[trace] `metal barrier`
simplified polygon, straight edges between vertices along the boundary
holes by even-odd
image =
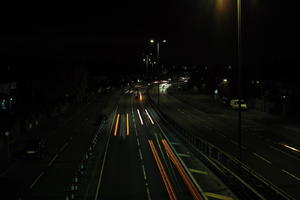
[[[105,126],[106,122],[106,120],[102,120],[100,125],[96,133],[91,141],[90,145],[86,152],[87,153],[84,153],[83,157],[79,164],[78,169],[75,173],[70,182],[70,183],[67,187],[65,196],[65,200],[71,200],[76,199],[77,192],[79,189],[79,184],[80,180],[79,180],[84,174],[88,164],[89,159],[92,157],[95,147],[97,144],[102,134],[101,134]]]
[[[159,116],[162,120],[168,127],[173,129],[176,136],[180,138],[188,147],[192,147],[190,150],[194,152],[210,169],[226,182],[231,189],[235,192],[237,196],[244,200],[248,199],[251,200],[255,199],[256,200],[260,199],[263,200],[271,199],[282,200],[296,200],[287,194],[257,173],[244,164],[240,162],[234,157],[228,154],[212,144],[202,139],[198,136],[193,135],[180,126],[172,119],[166,115],[156,106],[154,101],[151,98],[149,94],[147,99],[148,99],[150,104],[156,111]]]

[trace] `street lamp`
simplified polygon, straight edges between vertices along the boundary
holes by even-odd
[[[160,67],[160,41],[156,41],[153,39],[151,39],[150,42],[152,44],[156,43],[157,59],[156,61],[158,74],[159,77]],[[159,92],[160,94],[159,89],[159,80],[158,83],[158,87],[157,94],[158,92],[157,99],[157,104],[159,107]],[[166,40],[162,40],[162,43],[166,43]]]
[[[239,155],[238,157],[241,164],[242,160],[242,146],[241,127],[241,101],[242,85],[241,87],[242,82],[242,78],[241,61],[242,63],[241,54],[241,33],[242,35],[241,28],[241,0],[237,0],[237,34],[238,38],[237,43],[238,68],[238,97],[239,101],[238,118],[238,137],[239,151]],[[240,169],[241,171],[241,167],[240,165]]]

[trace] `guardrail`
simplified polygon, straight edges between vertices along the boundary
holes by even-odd
[[[174,130],[174,132],[184,143],[189,144],[186,146],[192,147],[191,149],[208,167],[228,184],[228,185],[241,199],[246,200],[260,199],[263,200],[273,199],[280,200],[296,200],[290,196],[244,164],[235,158],[214,145],[188,132],[168,116],[163,113],[156,105],[148,93],[149,101],[150,105],[154,108],[162,120],[166,125]]]
[[[92,157],[94,150],[98,142],[99,141],[104,128],[107,121],[106,120],[102,120],[96,133],[91,141],[91,142],[88,149],[87,150],[83,155],[83,157],[80,162],[77,170],[72,178],[72,179],[66,189],[65,200],[72,200],[76,199],[78,190],[79,190],[80,184],[79,186],[80,181],[79,179],[83,176],[87,167],[89,159]]]

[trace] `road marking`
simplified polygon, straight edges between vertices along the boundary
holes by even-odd
[[[230,142],[231,142],[236,145],[239,145],[237,142],[231,139]]]
[[[180,143],[172,142],[169,143],[172,145],[180,145]]]
[[[152,140],[148,140],[148,142],[149,144],[154,157],[157,165],[159,169],[161,175],[166,188],[169,196],[171,200],[176,200],[177,198],[175,192],[171,183],[164,168],[160,159],[157,151]]]
[[[39,175],[29,187],[30,187],[31,190],[38,181],[44,174],[44,171],[39,174]]]
[[[141,160],[143,160],[143,158],[142,153],[140,147],[139,150],[139,155]]]
[[[107,142],[106,144],[105,151],[103,159],[103,161],[100,172],[99,178],[97,184],[95,196],[94,200],[97,200],[98,198],[99,193],[100,189],[100,185],[102,180],[102,176],[104,168],[104,167],[106,160],[108,149],[109,144],[110,140],[111,133],[113,128],[113,124],[112,122],[111,128],[109,133],[109,137]],[[117,107],[115,111],[114,115],[116,115],[116,113],[118,106]]]
[[[208,175],[208,172],[200,170],[189,168],[189,171],[193,173],[203,174],[204,175]]]
[[[176,154],[181,157],[188,157],[189,159],[190,155],[181,153],[180,153]]]
[[[140,147],[140,143],[138,137],[137,140],[138,147]]]
[[[147,178],[144,165],[142,163],[143,176],[145,181],[147,181]],[[146,184],[147,186],[147,183]]]
[[[51,166],[58,156],[58,154],[56,154],[48,164],[48,166]]]
[[[172,150],[170,146],[165,139],[162,139],[162,142],[167,152],[173,163],[176,167],[178,171],[183,179],[191,194],[195,200],[201,200],[203,199],[201,194],[199,192],[197,188],[193,183],[193,182],[185,170],[181,163],[176,156]]]
[[[200,191],[202,194],[203,192],[203,190],[202,189],[191,173],[188,171],[187,171],[189,175],[189,176],[192,180],[192,181],[196,186],[199,192]],[[166,135],[166,134],[163,130],[160,125],[155,118],[154,119],[160,130],[168,142],[170,142]],[[184,167],[186,170],[187,168],[187,167],[180,157],[178,157],[181,163]],[[173,149],[175,153],[176,153],[176,152],[173,146],[171,146]],[[208,199],[204,196],[203,198],[206,200]]]
[[[61,152],[66,148],[69,143],[70,142],[66,142],[60,149]]]
[[[252,154],[257,157],[271,165],[272,163],[268,160],[260,155],[259,155],[255,153]]]
[[[230,142],[231,142],[236,145],[239,146],[238,142],[235,141],[231,139]],[[243,150],[246,150],[247,148],[245,146],[241,146]]]
[[[133,123],[135,130],[135,134],[137,138],[137,129],[136,125],[135,118],[133,110],[133,106],[132,108],[132,115]]]
[[[205,192],[205,195],[209,197],[212,197],[216,199],[225,200],[233,200],[233,198],[228,196],[217,194],[215,193]]]
[[[147,196],[148,200],[151,200],[151,197],[150,192],[148,186],[146,186],[146,188]]]
[[[290,157],[299,161],[300,161],[300,159],[297,157],[292,155],[277,148],[272,146],[268,146],[274,150],[278,151]]]
[[[281,170],[284,172],[298,181],[300,181],[300,178],[287,171],[283,169]]]

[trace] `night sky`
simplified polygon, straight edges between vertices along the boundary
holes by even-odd
[[[72,1],[62,3],[62,1],[18,2],[11,1],[1,5],[1,15],[0,48],[1,68],[5,69],[10,66],[19,70],[33,71],[42,66],[60,67],[64,66],[81,65],[99,72],[131,72],[137,70],[141,66],[144,52],[151,49],[148,42],[150,38],[167,39],[167,44],[161,47],[161,61],[167,65],[192,65],[200,67],[218,64],[226,66],[236,64],[236,0],[180,0],[122,1],[99,1],[95,2],[81,1]],[[263,74],[268,78],[294,75],[299,64],[299,34],[298,25],[299,13],[296,6],[283,1],[255,0],[242,0],[243,5],[242,16],[242,28],[243,64],[246,72],[259,78]]]

